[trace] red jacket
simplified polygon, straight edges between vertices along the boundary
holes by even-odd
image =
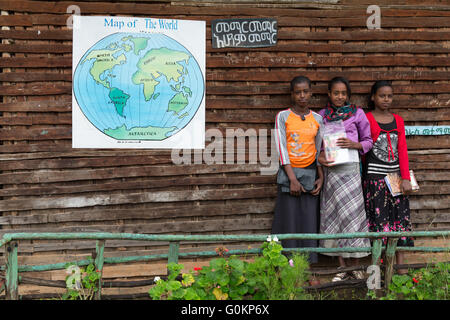
[[[403,118],[396,114],[393,115],[395,119],[397,128],[391,131],[397,131],[398,137],[398,152],[400,171],[401,177],[406,180],[410,180],[409,165],[408,153],[407,148],[405,130]],[[378,137],[381,131],[388,133],[388,140],[390,145],[390,140],[389,131],[383,130],[379,126],[371,112],[367,112],[366,116],[370,124],[371,134],[374,144]],[[392,152],[392,149],[387,151]]]

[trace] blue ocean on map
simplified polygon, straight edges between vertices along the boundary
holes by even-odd
[[[138,136],[143,140],[162,140],[175,134],[181,130],[192,120],[199,108],[204,97],[205,89],[205,82],[200,66],[193,56],[182,44],[163,34],[131,33],[115,33],[104,38],[99,41],[87,51],[79,61],[73,76],[73,89],[76,100],[86,118],[100,131],[117,139],[122,139],[116,135],[112,135],[107,132],[121,128],[126,132],[137,131],[141,128],[155,127],[163,129],[164,137],[148,135]],[[147,83],[154,80],[158,82],[151,96],[145,96],[144,83],[137,83],[132,79],[139,70],[139,63],[143,64],[142,60],[151,50],[159,50],[163,48],[168,49],[168,52],[183,53],[183,56],[189,55],[187,61],[183,59],[175,62],[179,72],[178,79],[170,78],[168,83],[167,76],[163,72],[145,74]],[[101,61],[102,53],[110,57]],[[114,61],[109,68],[108,61]],[[169,108],[169,105],[180,107]],[[140,48],[134,48],[139,44]],[[133,40],[139,39],[139,42]]]

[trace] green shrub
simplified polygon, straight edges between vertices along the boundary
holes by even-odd
[[[60,297],[64,300],[92,300],[95,294],[98,290],[98,282],[101,277],[101,272],[95,269],[94,263],[92,262],[85,268],[80,268],[75,264],[68,264],[66,268],[70,274],[66,278],[66,285],[67,291]]]
[[[389,286],[387,295],[380,299],[387,300],[397,300],[401,299],[408,300],[449,300],[450,298],[449,292],[450,276],[450,263],[439,263],[432,267],[422,268],[414,271],[410,270],[408,274],[402,275],[393,275],[391,284]]]
[[[254,299],[260,300],[267,299],[273,300],[304,299],[311,298],[304,291],[302,286],[308,279],[307,273],[308,265],[307,258],[303,255],[294,254],[290,260],[281,253],[283,249],[279,242],[270,240],[262,245],[262,255],[255,258],[253,262],[246,262],[233,255],[228,258],[220,257],[211,260],[209,265],[202,268],[195,268],[194,272],[186,273],[181,275],[181,281],[177,280],[184,266],[180,264],[168,264],[169,274],[167,280],[156,279],[156,285],[149,290],[150,297],[155,300],[165,299],[170,300],[231,300]],[[219,252],[227,251],[223,249]]]

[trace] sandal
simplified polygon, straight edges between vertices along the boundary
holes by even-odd
[[[353,272],[352,270],[352,274],[355,279],[359,279],[360,280],[365,278],[364,275],[363,271],[358,270],[354,270]]]
[[[342,281],[348,279],[349,275],[348,276],[347,272],[340,272],[342,273],[338,273],[333,277],[332,282]],[[340,270],[338,269],[343,269],[343,267],[339,267],[336,269]]]

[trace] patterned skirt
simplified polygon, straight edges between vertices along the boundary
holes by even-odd
[[[368,226],[365,209],[359,167],[359,163],[342,165],[334,167],[324,168],[324,173],[325,179],[320,202],[320,233],[326,234],[341,233],[368,232]],[[320,247],[329,248],[356,247],[370,247],[370,240],[367,238],[355,238],[353,239],[332,239],[320,241]],[[358,258],[370,255],[370,252],[359,252],[343,253],[323,253],[324,255],[335,256],[340,256],[344,258]]]
[[[364,180],[363,184],[366,210],[369,222],[369,232],[376,232],[409,231],[411,231],[410,210],[408,197],[402,195],[395,197],[393,197],[385,183],[384,179],[376,179],[374,180]],[[402,237],[397,241],[397,246],[414,246],[414,240],[410,237]],[[382,243],[387,244],[387,238],[385,236]]]

